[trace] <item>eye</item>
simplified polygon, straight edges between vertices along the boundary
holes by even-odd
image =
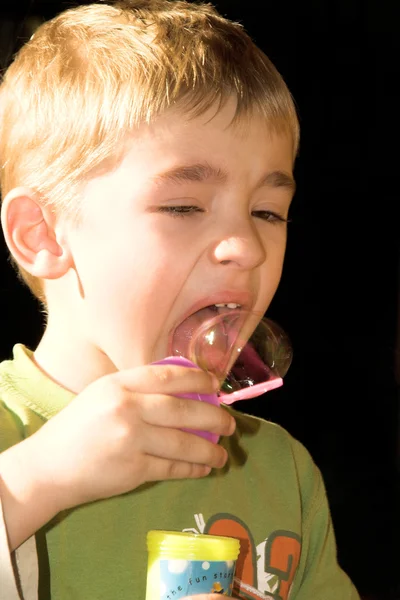
[[[191,205],[183,205],[179,206],[161,206],[157,208],[157,212],[166,214],[170,215],[174,217],[179,217],[183,218],[197,213],[202,213],[205,211],[197,206]]]
[[[257,211],[252,211],[252,216],[256,217],[273,224],[286,223],[290,222],[290,220],[284,217],[284,216],[274,212],[266,210],[255,210]]]

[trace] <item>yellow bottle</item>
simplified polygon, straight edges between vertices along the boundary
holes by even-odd
[[[152,530],[147,533],[148,562],[146,600],[177,600],[184,597],[204,593],[216,593],[226,596],[231,596],[235,568],[240,549],[240,541],[234,538],[180,532]]]

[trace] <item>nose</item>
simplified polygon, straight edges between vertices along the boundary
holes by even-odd
[[[224,265],[229,265],[238,268],[249,270],[256,268],[264,262],[267,256],[265,244],[261,238],[259,233],[255,226],[250,222],[243,224],[239,227],[235,227],[236,231],[232,228],[215,243],[213,249],[213,262]]]

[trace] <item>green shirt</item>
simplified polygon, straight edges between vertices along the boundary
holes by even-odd
[[[320,472],[303,446],[278,425],[231,410],[237,421],[237,428],[234,435],[221,441],[228,451],[229,460],[225,468],[213,471],[208,477],[198,480],[166,481],[143,485],[125,495],[85,505],[61,514],[36,534],[39,558],[39,598],[57,600],[145,600],[147,560],[146,535],[150,529],[186,530],[238,537],[241,541],[241,552],[236,570],[235,595],[244,599],[269,598],[276,600],[289,600],[360,600],[357,592],[347,576],[337,565],[335,540],[325,491]],[[21,345],[14,347],[14,359],[0,364],[0,451],[5,449],[33,433],[71,401],[73,395],[46,377],[31,360],[31,352]]]

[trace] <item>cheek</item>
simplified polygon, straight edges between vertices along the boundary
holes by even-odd
[[[103,273],[108,273],[105,277],[99,279],[98,284],[104,288],[103,306],[107,301],[112,305],[114,310],[118,310],[121,319],[128,318],[137,324],[141,318],[145,322],[153,321],[155,327],[159,320],[165,320],[167,314],[185,283],[190,273],[192,264],[189,260],[187,254],[178,251],[170,239],[168,244],[149,236],[139,239],[140,243],[134,245],[129,250],[124,248],[105,257],[105,261]]]
[[[261,285],[262,295],[266,304],[270,303],[275,293],[281,278],[284,260],[285,250],[285,243],[282,239],[280,243],[272,244],[270,246],[267,250],[267,259],[261,271]]]
[[[200,236],[191,235],[181,223],[165,217],[160,221],[149,223],[149,219],[137,216],[125,220],[125,226],[117,231],[113,226],[108,229],[98,226],[88,227],[73,238],[73,250],[76,268],[84,295],[94,311],[106,314],[108,310],[120,313],[111,315],[113,319],[133,317],[134,311],[145,312],[144,307],[148,306],[156,319],[157,309],[162,312],[169,309],[187,280],[201,253],[198,247]]]

